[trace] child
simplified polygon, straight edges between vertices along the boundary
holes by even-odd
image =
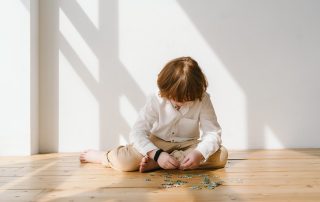
[[[195,169],[199,167],[211,167],[220,168],[224,167],[227,161],[228,155],[226,148],[221,145],[221,129],[217,121],[217,118],[208,93],[206,93],[207,85],[207,81],[197,62],[189,57],[181,57],[173,60],[166,64],[159,74],[157,82],[159,90],[158,94],[149,97],[145,105],[140,112],[137,120],[134,125],[130,135],[131,144],[124,146],[120,146],[107,152],[91,150],[84,151],[80,156],[80,161],[84,162],[101,163],[106,166],[123,171],[137,171],[144,172],[160,168],[167,169]],[[200,135],[199,127],[203,133],[200,141],[198,140]]]

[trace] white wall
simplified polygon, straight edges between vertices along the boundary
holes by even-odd
[[[88,148],[105,149],[128,142],[128,134],[147,95],[157,90],[156,83],[157,74],[168,60],[176,57],[189,55],[195,58],[200,64],[209,79],[209,89],[219,120],[223,129],[223,144],[230,149],[266,148],[319,147],[318,123],[320,82],[317,77],[320,72],[320,37],[320,4],[317,0],[295,1],[284,0],[238,1],[212,1],[164,0],[152,1],[142,0],[133,2],[128,0],[111,1],[95,0],[90,1],[80,0],[61,1],[47,0],[39,2],[39,60],[40,70],[39,91],[40,95],[39,110],[40,152],[77,151]],[[9,2],[1,6],[1,24],[6,24],[8,18],[13,22],[1,28],[1,57],[1,100],[1,123],[5,123],[1,128],[1,149],[7,153],[28,153],[30,138],[30,122],[38,122],[29,115],[37,114],[36,101],[29,101],[37,96],[31,92],[36,88],[36,82],[31,82],[33,73],[29,61],[32,57],[29,51],[30,37],[26,31],[30,25],[28,10],[23,7],[28,1]],[[21,140],[19,149],[14,148],[17,139]]]
[[[42,115],[41,119],[46,127],[41,131],[43,144],[50,146],[53,140],[56,151],[76,151],[87,148],[106,149],[128,141],[128,134],[139,110],[143,105],[147,94],[156,91],[156,75],[167,61],[175,57],[189,55],[198,60],[209,80],[209,90],[220,122],[223,128],[223,142],[229,149],[265,148],[319,147],[320,138],[317,131],[320,95],[320,83],[317,78],[320,72],[319,66],[320,42],[320,24],[319,1],[244,1],[176,1],[168,0],[150,1],[144,0],[132,2],[128,0],[110,1],[82,1],[42,1],[39,9],[46,11],[53,7],[54,13],[42,12],[41,30],[46,33],[41,42],[41,53],[45,54],[41,68],[47,79],[42,80],[43,91],[41,97],[45,101],[41,106]]]
[[[26,155],[38,153],[38,63],[37,65],[38,57],[37,49],[38,38],[37,34],[38,25],[37,21],[38,17],[37,0],[25,0],[23,1],[0,1],[0,68],[0,90],[1,94],[0,101],[0,155]]]

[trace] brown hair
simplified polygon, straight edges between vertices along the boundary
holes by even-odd
[[[208,84],[206,78],[198,64],[195,60],[190,57],[181,57],[174,59],[167,63],[158,75],[157,83],[160,91],[160,96],[168,99],[172,99],[178,102],[193,101],[197,99],[201,100],[203,95],[207,88]]]

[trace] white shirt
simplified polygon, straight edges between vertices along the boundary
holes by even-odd
[[[146,155],[150,151],[158,148],[147,138],[150,133],[166,141],[175,142],[182,142],[194,139],[199,139],[200,135],[200,128],[202,132],[201,142],[197,145],[196,149],[203,155],[206,160],[220,148],[222,142],[221,139],[221,128],[218,122],[209,94],[205,93],[201,101],[197,100],[198,101],[189,102],[181,106],[180,110],[175,109],[169,100],[161,97],[158,94],[149,96],[145,105],[141,110],[130,134],[130,139],[134,146],[142,155]]]

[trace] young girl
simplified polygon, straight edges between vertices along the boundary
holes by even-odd
[[[208,83],[205,76],[198,65],[196,61],[189,57],[181,57],[173,60],[166,64],[159,74],[157,82],[159,90],[159,93],[149,97],[144,107],[142,108],[130,134],[130,138],[131,144],[124,146],[120,146],[107,152],[90,150],[81,153],[80,158],[81,162],[101,163],[106,166],[123,171],[137,171],[144,172],[160,168],[167,169],[195,169],[199,167],[208,167],[220,168],[224,167],[227,161],[228,155],[226,148],[221,145],[221,130],[209,95],[206,91]],[[201,140],[198,140],[200,136],[200,128],[202,131]]]

